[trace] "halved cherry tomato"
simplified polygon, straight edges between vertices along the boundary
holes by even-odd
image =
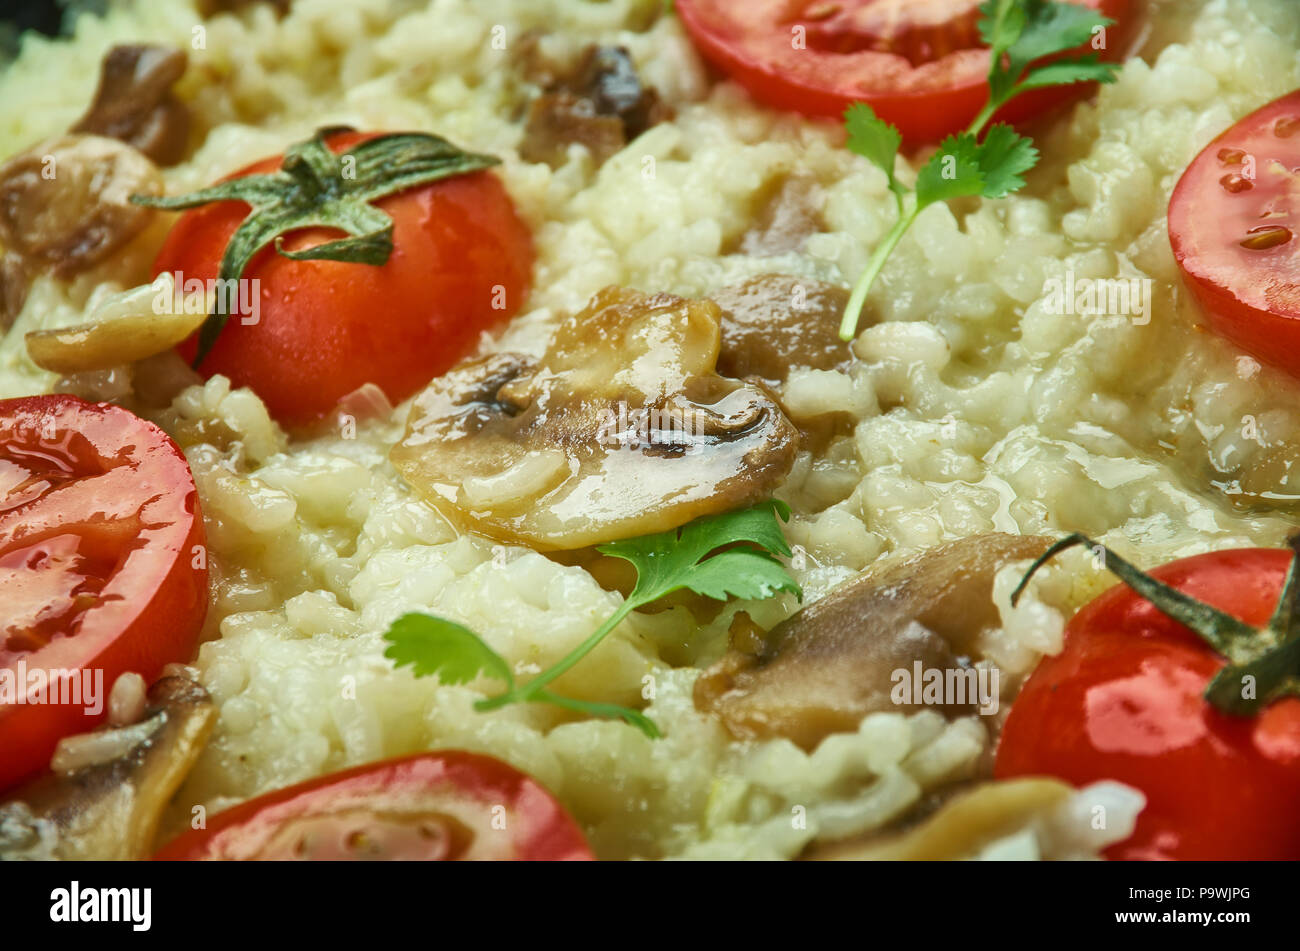
[[[1167,217],[1173,252],[1188,283],[1200,303],[1210,326],[1251,354],[1300,376],[1300,89],[1243,118],[1207,146],[1190,165],[1173,192]]]
[[[383,266],[324,260],[292,260],[267,247],[250,261],[242,277],[260,282],[260,310],[256,324],[232,316],[199,369],[204,375],[224,374],[237,385],[253,388],[280,422],[304,425],[324,416],[346,395],[368,382],[378,385],[394,403],[403,400],[467,354],[482,332],[516,314],[528,291],[535,254],[531,233],[519,217],[498,176],[484,171],[435,181],[376,200],[374,205],[394,219],[393,253]],[[184,212],[169,234],[155,262],[155,273],[180,272],[185,282],[215,280],[227,243],[250,209],[246,203],[232,199]],[[325,227],[295,231],[284,238],[284,249],[292,252],[339,238],[339,233]],[[329,146],[336,153],[376,135],[348,132],[329,137]],[[232,178],[278,170],[282,156],[256,162]],[[195,356],[196,345],[193,339],[180,349],[189,360]]]
[[[53,395],[0,401],[0,680],[18,688],[10,703],[0,688],[0,789],[43,769],[60,737],[92,728],[103,716],[106,693],[121,673],[136,672],[152,681],[167,663],[191,660],[207,607],[208,577],[197,491],[188,464],[178,447],[157,427],[111,404],[92,404],[70,395]],[[81,672],[77,702],[51,703],[52,696],[40,684],[52,674]],[[85,711],[95,698],[86,694],[98,692],[99,715]]]
[[[1120,859],[1300,859],[1300,699],[1279,699],[1251,718],[1220,713],[1201,697],[1205,687],[1226,661],[1193,632],[1120,584],[1081,609],[1067,627],[1063,652],[1040,662],[1012,705],[997,747],[996,776],[1050,775],[1081,785],[1108,778],[1134,786],[1148,798],[1131,838],[1108,849],[1108,857]],[[1149,573],[1157,580],[1257,627],[1267,623],[1275,608],[1292,555],[1288,550],[1247,549],[1216,552],[1176,561]]]
[[[155,855],[158,860],[234,859],[239,860],[589,860],[593,856],[577,824],[539,783],[505,763],[480,754],[442,750],[361,766],[261,796],[214,816],[207,828],[186,832]]]
[[[988,101],[989,53],[978,34],[979,0],[677,0],[676,10],[700,53],[764,104],[813,116],[840,117],[852,102],[868,102],[879,116],[900,128],[907,146],[935,143],[968,127]],[[1016,98],[994,118],[1017,123],[1087,93],[1092,87],[1085,84],[1035,90]],[[1132,0],[1076,0],[1116,21],[1103,55],[1112,59],[1121,54],[1132,27]]]

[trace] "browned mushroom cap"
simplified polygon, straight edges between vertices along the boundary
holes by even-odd
[[[88,268],[131,239],[144,228],[155,212],[128,202],[133,193],[160,195],[164,188],[159,171],[140,152],[114,139],[85,135],[67,135],[38,145],[0,165],[0,242],[23,256],[30,265],[52,267],[57,276],[67,277]]]
[[[183,676],[163,677],[149,690],[144,718],[139,723],[64,740],[64,744],[79,742],[118,752],[109,759],[65,774],[51,773],[20,789],[0,809],[0,856],[30,854],[43,845],[58,858],[68,860],[115,860],[140,859],[150,855],[161,814],[203,750],[216,718],[215,708],[204,689]]]
[[[825,370],[846,367],[853,359],[847,344],[838,337],[839,323],[849,295],[843,288],[825,282],[783,275],[767,274],[722,289],[710,295],[722,312],[722,344],[718,364],[719,373],[739,378],[758,377],[774,386],[784,382],[792,368],[803,367]]]
[[[569,87],[592,102],[597,114],[615,116],[623,122],[629,142],[654,125],[670,116],[671,112],[662,102],[655,87],[643,83],[627,48],[592,45],[585,50]]]
[[[755,194],[751,225],[726,250],[756,256],[775,255],[802,249],[809,235],[826,229],[820,214],[822,193],[815,178],[802,171],[777,176]]]
[[[566,91],[542,94],[531,106],[524,138],[520,146],[520,155],[526,162],[545,163],[556,169],[566,161],[570,144],[581,144],[588,150],[597,167],[625,147],[626,139],[623,124],[617,117],[597,115],[589,101]]]
[[[568,74],[548,77],[547,90],[532,103],[520,151],[521,157],[530,162],[544,162],[558,168],[567,158],[567,148],[572,142],[586,146],[598,166],[646,130],[671,116],[671,110],[664,105],[654,87],[643,84],[628,51],[623,48],[592,45],[586,49],[574,69]]]
[[[219,13],[228,12],[236,12],[244,8],[261,2],[272,8],[278,17],[282,17],[288,12],[292,5],[292,0],[199,0],[196,7],[198,13],[204,18],[209,18]]]
[[[1038,556],[1051,544],[1049,538],[994,533],[961,540],[851,580],[771,630],[757,655],[731,651],[697,680],[694,700],[698,709],[716,713],[737,738],[785,737],[810,750],[830,733],[854,730],[865,715],[883,711],[905,712],[914,708],[910,703],[896,704],[891,697],[894,670],[911,670],[916,660],[926,669],[951,669],[973,652],[978,634],[996,625],[999,617],[991,595],[995,573],[1009,563]],[[945,711],[954,715],[971,712],[968,705]]]
[[[172,86],[185,72],[187,61],[185,51],[172,47],[153,45],[123,45],[111,47],[102,60],[99,84],[89,110],[69,131],[105,136],[127,143],[160,165],[170,165],[180,160],[185,150],[190,118],[187,107],[172,95]]]
[[[434,381],[413,405],[405,438],[392,451],[392,461],[410,485],[452,519],[489,535],[546,550],[570,549],[671,529],[700,516],[748,505],[769,497],[793,464],[798,434],[773,401],[762,389],[720,376],[714,371],[719,345],[718,311],[715,304],[610,287],[597,294],[586,309],[561,324],[541,361],[504,353],[460,367]]]

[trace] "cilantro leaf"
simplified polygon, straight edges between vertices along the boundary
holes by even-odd
[[[1091,81],[1109,83],[1114,81],[1120,65],[1112,62],[1102,62],[1096,54],[1074,59],[1060,60],[1030,70],[1016,87],[1021,90]]]
[[[980,8],[981,16],[978,27],[981,38],[990,48],[991,53],[989,78],[990,88],[990,104],[1003,101],[1010,97],[1012,87],[1019,71],[1013,73],[1004,65],[1008,52],[1020,37],[1026,24],[1027,14],[1023,4],[1009,0],[987,0]]]
[[[416,676],[437,675],[444,684],[467,684],[482,673],[507,683],[506,692],[474,702],[476,710],[489,711],[517,702],[544,702],[591,716],[622,720],[653,739],[662,735],[652,720],[633,708],[561,696],[545,689],[597,646],[630,612],[682,587],[721,601],[731,596],[753,599],[769,598],[784,590],[802,597],[802,591],[776,555],[792,555],[778,520],[789,520],[790,508],[780,501],[770,501],[742,510],[698,519],[676,530],[599,546],[600,552],[632,562],[639,574],[636,586],[621,607],[570,653],[528,683],[517,687],[508,663],[472,631],[456,623],[426,614],[410,613],[397,618],[384,637],[390,643],[384,654],[398,666],[411,665]]]
[[[978,7],[981,14],[977,27],[982,41],[990,47],[994,61],[999,60],[1021,35],[1026,22],[1026,13],[1023,6],[1010,0],[987,0]]]
[[[977,149],[977,159],[984,179],[983,196],[992,199],[1003,198],[1025,186],[1025,181],[1022,175],[1037,164],[1039,153],[1029,138],[1020,135],[1008,125],[998,124],[991,127]]]
[[[916,187],[918,208],[923,208],[938,201],[946,201],[957,197],[982,195],[985,185],[984,174],[979,161],[979,144],[974,135],[968,132],[955,136],[950,136],[941,143],[939,149],[919,172]]]
[[[1030,141],[1004,126],[995,126],[979,138],[1000,108],[1026,90],[1085,81],[1114,82],[1119,65],[1101,62],[1098,54],[1081,51],[1099,30],[1114,24],[1112,20],[1077,2],[1050,0],[984,0],[979,7],[978,32],[990,49],[989,100],[962,134],[948,137],[919,173],[915,189],[916,199],[909,210],[903,199],[906,190],[893,176],[893,157],[899,148],[894,129],[881,121],[867,106],[852,107],[844,114],[850,149],[885,169],[898,200],[899,220],[876,247],[855,284],[843,314],[839,336],[848,342],[856,335],[860,315],[874,282],[892,253],[925,206],[963,196],[1004,197],[1025,186],[1024,173],[1036,164],[1039,154]],[[1075,50],[1078,56],[1061,56]],[[1044,64],[1042,59],[1059,57]]]
[[[990,76],[990,107],[988,114],[1026,88],[1080,80],[1045,78],[1028,87],[1019,81],[1034,61],[1079,48],[1090,42],[1096,30],[1110,26],[1114,22],[1093,10],[1073,2],[1056,2],[1052,0],[988,0],[980,8],[982,15],[979,26],[981,37],[991,48]],[[1103,76],[1099,70],[1085,78],[1106,82],[1113,78],[1113,72]],[[1056,70],[1057,75],[1068,75],[1062,70]]]
[[[641,606],[682,588],[722,601],[729,595],[750,599],[768,598],[784,589],[802,597],[801,590],[773,553],[788,556],[792,554],[776,519],[788,520],[791,510],[783,503],[773,500],[747,509],[700,518],[677,530],[597,546],[600,553],[633,563],[639,578],[627,601]],[[760,549],[728,547],[744,543],[755,545]]]
[[[843,116],[847,134],[847,146],[850,151],[866,158],[887,175],[890,190],[900,197],[906,192],[905,187],[897,181],[895,174],[895,160],[902,143],[902,133],[894,126],[879,118],[868,104],[857,102],[850,105]]]
[[[703,596],[723,601],[731,596],[751,600],[767,599],[784,590],[801,596],[801,591],[782,563],[768,555],[744,547],[721,552],[695,566],[681,585]]]
[[[416,677],[437,676],[443,684],[463,684],[473,681],[481,673],[506,682],[509,689],[502,696],[476,701],[475,709],[490,710],[502,705],[501,698],[510,698],[515,690],[514,680],[508,663],[478,636],[460,624],[422,613],[407,613],[393,622],[384,638],[390,644],[383,655],[393,660],[395,669],[410,664]],[[640,730],[652,739],[662,735],[654,722],[637,710],[613,704],[584,701],[539,690],[533,698],[592,716],[622,720]]]
[[[513,674],[507,662],[470,629],[451,621],[423,613],[407,613],[395,620],[383,638],[390,643],[383,655],[393,660],[395,668],[410,665],[416,678],[436,674],[443,684],[462,684],[470,682],[482,674],[503,681],[513,689]]]
[[[1018,64],[1021,68],[1038,59],[1077,48],[1086,44],[1092,39],[1094,29],[1111,25],[1115,22],[1089,8],[1073,2],[1050,2],[1046,0],[1026,0],[1023,7],[1025,18],[1023,27],[1007,52],[1013,68]]]

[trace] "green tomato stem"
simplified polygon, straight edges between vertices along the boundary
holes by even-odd
[[[1293,536],[1288,543],[1294,552],[1273,617],[1265,627],[1256,628],[1149,575],[1081,533],[1074,533],[1055,543],[1035,561],[1010,597],[1014,608],[1033,574],[1055,555],[1071,547],[1084,546],[1104,557],[1104,568],[1167,617],[1191,630],[1212,650],[1225,657],[1229,663],[1217,671],[1204,692],[1205,700],[1224,714],[1249,716],[1277,698],[1300,695],[1300,624],[1296,623],[1300,597],[1300,536]],[[1249,677],[1257,688],[1248,696],[1242,688]]]

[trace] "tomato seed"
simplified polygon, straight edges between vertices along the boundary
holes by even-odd
[[[1252,182],[1237,173],[1229,173],[1220,179],[1221,186],[1227,191],[1234,194],[1250,190],[1254,187]]]
[[[804,16],[808,19],[814,21],[820,21],[831,17],[837,14],[841,11],[841,6],[837,3],[831,2],[829,3],[824,3],[811,7],[804,12]]]
[[[1248,237],[1240,242],[1241,246],[1256,251],[1268,250],[1282,245],[1292,240],[1293,234],[1290,230],[1284,227],[1269,225],[1251,229],[1248,233]]]
[[[347,835],[345,841],[346,848],[355,853],[362,852],[373,851],[370,839],[364,831],[360,830],[354,830]]]
[[[1294,116],[1279,118],[1274,125],[1274,134],[1280,138],[1289,138],[1300,130],[1300,117]]]
[[[1217,154],[1219,161],[1225,165],[1241,164],[1245,160],[1246,154],[1243,150],[1226,148],[1220,150]]]

